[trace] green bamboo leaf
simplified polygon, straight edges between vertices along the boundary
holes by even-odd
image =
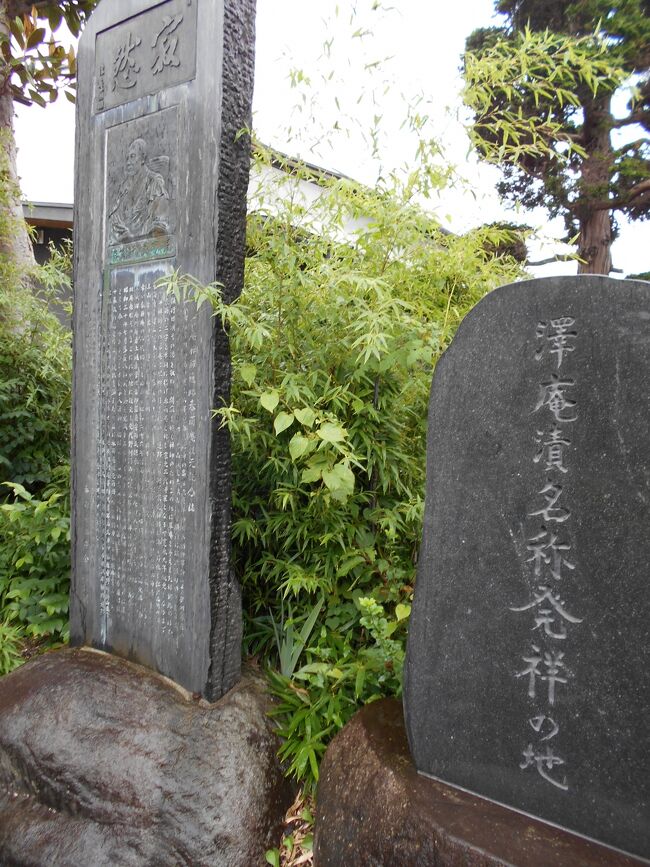
[[[366,670],[364,666],[360,666],[357,671],[355,682],[355,697],[360,699],[362,692],[366,675]]]

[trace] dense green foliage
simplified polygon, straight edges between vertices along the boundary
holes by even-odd
[[[68,460],[69,450],[71,349],[70,331],[62,327],[51,311],[58,304],[59,292],[70,287],[70,249],[53,251],[48,266],[28,268],[16,262],[10,254],[0,250],[0,480],[22,483],[33,489],[49,481],[51,469]],[[11,203],[19,193],[10,173],[7,151],[8,133],[0,130],[0,238],[8,238],[25,228],[16,226],[18,219],[11,210]]]
[[[76,63],[74,48],[64,46],[57,34],[63,21],[71,35],[76,35],[97,0],[0,0],[0,484],[0,570],[0,675],[21,662],[20,650],[27,639],[49,644],[66,639],[70,561],[68,483],[71,349],[69,331],[61,326],[51,311],[58,289],[69,282],[69,262],[64,254],[55,253],[48,267],[35,269],[22,215],[12,126],[13,102],[42,105],[55,101],[61,89],[74,102]]]
[[[14,493],[13,500],[0,504],[0,538],[2,542],[0,553],[0,610],[5,621],[20,629],[21,634],[31,639],[47,639],[49,644],[68,640],[68,601],[70,566],[70,529],[67,466],[55,473],[51,483],[37,496],[30,494],[22,485],[5,483]]]
[[[55,286],[68,279],[61,267],[62,257],[56,256],[49,265],[34,272],[33,278],[41,288],[37,293],[11,276],[0,285],[0,475],[4,479],[24,484],[33,489],[50,480],[52,468],[68,460],[69,450],[71,351],[69,330],[62,327],[50,309],[50,304],[56,303]]]
[[[67,631],[67,597],[69,577],[69,527],[68,476],[70,417],[70,382],[71,360],[70,335],[49,309],[57,301],[57,290],[69,283],[69,257],[54,251],[49,266],[20,272],[10,256],[0,255],[0,483],[0,530],[0,675],[19,663],[21,643],[27,638],[55,642],[65,639]],[[0,234],[14,231],[11,210],[3,207],[12,191],[7,189],[7,173],[0,172]]]
[[[473,137],[481,156],[501,167],[503,176],[498,188],[502,197],[528,207],[545,206],[551,215],[564,217],[568,239],[578,237],[584,272],[606,273],[611,269],[610,246],[616,230],[613,214],[617,211],[632,219],[646,219],[650,214],[650,9],[646,0],[625,0],[617,4],[604,0],[555,0],[543,4],[535,0],[496,0],[495,9],[504,16],[504,25],[475,31],[468,39],[465,60],[465,100],[474,114]],[[634,85],[626,110],[611,101],[622,83]]]
[[[46,301],[33,295],[30,289],[14,285],[13,289],[0,288],[0,311],[14,303],[13,312],[21,311],[20,319],[0,315],[0,466],[4,483],[0,488],[0,675],[20,661],[18,650],[23,639],[37,639],[49,645],[66,639],[70,564],[68,472],[69,446],[70,364],[69,334],[48,311]]]
[[[233,359],[233,403],[217,412],[230,429],[233,444],[234,564],[244,589],[246,649],[272,664],[271,682],[280,702],[277,711],[286,741],[282,751],[296,777],[314,781],[327,742],[361,704],[400,691],[404,647],[422,519],[427,403],[433,366],[465,312],[488,290],[519,275],[516,262],[487,255],[485,247],[503,241],[503,232],[485,229],[463,237],[447,235],[414,201],[428,183],[441,180],[426,159],[403,184],[373,192],[343,180],[321,180],[321,199],[306,206],[288,179],[257,194],[259,211],[274,216],[251,218],[245,288],[240,300],[229,308],[221,304],[218,288],[174,283],[170,290],[210,301],[229,326]],[[351,234],[348,220],[359,220]]]

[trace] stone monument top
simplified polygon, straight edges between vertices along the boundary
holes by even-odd
[[[222,282],[226,301],[236,298],[243,280],[246,196],[250,158],[248,138],[237,134],[250,123],[253,71],[254,0],[102,0],[90,18],[79,44],[76,161],[73,434],[73,566],[71,600],[71,643],[90,645],[145,664],[209,699],[219,698],[239,677],[241,622],[239,594],[230,569],[230,484],[228,436],[212,420],[211,411],[229,398],[230,368],[227,337],[209,311],[170,298],[159,280],[179,270],[205,283]]]
[[[536,280],[503,287],[486,296],[466,318],[435,371],[430,400],[424,528],[405,670],[404,707],[411,751],[419,772],[635,855],[650,859],[650,728],[646,719],[650,702],[650,598],[647,575],[650,558],[650,283],[584,276]]]

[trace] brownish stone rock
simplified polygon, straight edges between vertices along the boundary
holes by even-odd
[[[388,699],[370,704],[360,711],[330,744],[322,764],[317,796],[317,810],[314,854],[316,867],[486,867],[632,867],[642,862],[494,803],[419,775],[410,757],[400,701]]]
[[[270,704],[262,679],[250,672],[216,704],[194,699],[160,676],[118,658],[86,650],[65,650],[43,655],[0,680],[0,863],[5,867],[127,867],[131,865],[218,865],[222,867],[246,867],[264,863],[264,851],[277,843],[284,814],[294,796],[277,760],[278,741],[267,714]]]

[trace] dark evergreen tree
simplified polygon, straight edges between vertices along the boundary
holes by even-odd
[[[608,274],[612,269],[611,244],[617,232],[616,213],[632,220],[649,218],[650,210],[650,0],[501,0],[497,0],[494,9],[505,17],[503,26],[473,31],[465,47],[475,59],[489,61],[496,49],[503,54],[520,52],[520,63],[512,65],[510,80],[498,75],[489,83],[491,65],[487,61],[481,73],[490,87],[489,103],[472,98],[472,82],[468,82],[466,101],[474,111],[473,135],[481,156],[499,165],[503,174],[498,190],[508,201],[521,203],[526,209],[544,205],[552,216],[564,217],[568,239],[578,237],[579,272]],[[522,45],[533,34],[561,37],[554,44],[558,51],[546,67],[527,60]],[[634,82],[637,90],[624,113],[614,113],[611,99],[623,79]],[[579,48],[582,59],[591,44],[595,61],[600,64],[597,84],[588,67],[581,64],[571,50],[572,44]],[[572,98],[559,88],[573,75]],[[563,75],[556,79],[554,65],[564,64]],[[610,64],[611,75],[604,72],[603,63]],[[625,138],[614,133],[627,129]],[[526,119],[530,125],[527,134],[523,123]],[[548,146],[538,147],[543,138]]]

